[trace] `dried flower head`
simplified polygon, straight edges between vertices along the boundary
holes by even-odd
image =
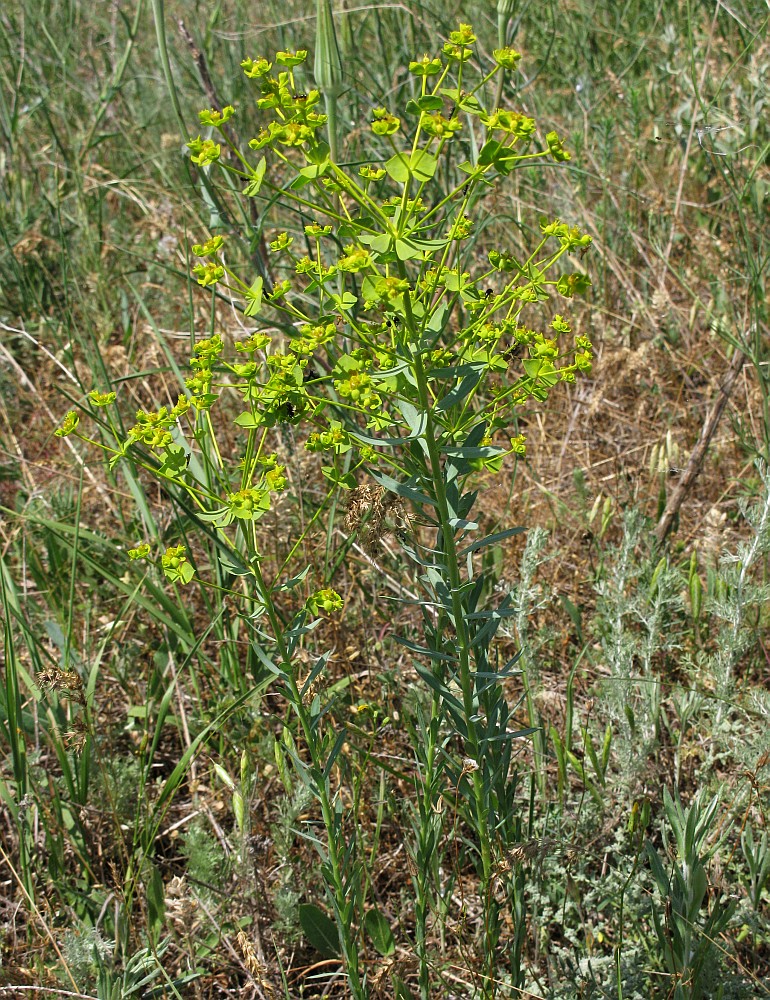
[[[533,860],[540,862],[553,852],[557,842],[551,838],[529,840],[517,845],[505,855],[505,860],[512,866],[517,866]]]
[[[73,721],[71,729],[66,732],[61,734],[62,741],[66,749],[79,753],[83,751],[89,735],[88,728],[84,720],[78,719]]]
[[[362,547],[369,555],[376,555],[381,551],[383,539],[395,529],[401,528],[406,519],[406,513],[402,501],[396,496],[373,484],[365,484],[354,489],[349,496],[345,521],[346,531],[359,533],[359,540]]]
[[[54,665],[36,673],[36,679],[40,689],[65,692],[77,702],[83,704],[84,700],[83,682],[79,674],[75,671],[66,671]]]
[[[198,909],[198,902],[190,893],[184,877],[174,876],[167,885],[165,893],[165,908],[167,917],[176,931],[183,935],[189,935],[193,925]]]

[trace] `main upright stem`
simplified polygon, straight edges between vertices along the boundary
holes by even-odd
[[[490,840],[487,819],[488,813],[480,758],[481,748],[474,719],[476,713],[470,639],[461,595],[462,584],[455,537],[456,528],[452,525],[447,497],[444,470],[441,460],[420,344],[421,332],[417,326],[412,310],[409,291],[404,296],[407,326],[414,343],[413,357],[415,378],[420,398],[420,407],[426,418],[424,437],[439,523],[439,544],[444,556],[444,567],[450,591],[452,620],[454,624],[459,665],[459,675],[467,733],[466,740],[466,755],[475,767],[468,771],[473,789],[474,817],[481,860],[482,893],[487,894],[491,888],[492,861]],[[485,998],[495,998],[495,961],[492,929],[487,925],[485,929],[485,947],[482,990]],[[484,912],[489,920],[490,907],[485,905]],[[405,278],[403,263],[400,269]]]

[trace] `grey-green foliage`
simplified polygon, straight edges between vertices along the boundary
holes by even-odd
[[[654,661],[677,647],[677,620],[682,610],[680,573],[663,558],[655,565],[652,550],[653,537],[649,522],[638,508],[630,508],[624,515],[621,543],[604,556],[604,573],[595,586],[597,596],[596,611],[593,627],[599,637],[603,656],[610,675],[603,687],[602,697],[606,710],[617,728],[621,770],[630,774],[645,758],[658,734],[661,697],[660,677]]]
[[[536,687],[538,679],[538,664],[536,655],[540,643],[531,632],[533,614],[547,605],[551,599],[544,592],[542,585],[536,582],[536,576],[539,569],[549,558],[545,550],[549,536],[549,532],[539,526],[529,531],[519,567],[519,578],[516,588],[516,613],[514,617],[516,633],[521,651],[520,662],[521,668],[527,671],[528,681],[531,689]]]
[[[746,864],[747,874],[747,888],[748,896],[754,911],[759,914],[763,904],[763,894],[770,879],[770,848],[767,831],[763,830],[760,835],[756,835],[750,822],[745,826],[740,839],[742,853]]]
[[[533,746],[536,774],[541,791],[545,790],[545,731],[541,726],[541,720],[537,707],[537,699],[540,688],[539,660],[549,638],[548,630],[542,629],[532,632],[532,615],[547,606],[551,599],[536,578],[539,569],[549,558],[546,549],[549,533],[539,526],[529,531],[519,567],[519,577],[515,590],[515,613],[513,617],[514,628],[520,651],[518,666],[521,671],[524,684],[528,724],[537,730],[533,735]]]
[[[750,506],[744,498],[740,502],[740,510],[752,533],[750,538],[739,543],[735,552],[723,555],[710,590],[706,613],[719,624],[714,653],[708,660],[708,666],[715,679],[717,694],[722,700],[717,713],[717,721],[721,721],[734,688],[736,669],[743,656],[755,641],[756,614],[761,614],[770,596],[770,587],[756,580],[756,573],[764,558],[770,551],[770,472],[765,468],[759,468],[763,491],[757,502]]]
[[[691,730],[704,707],[704,696],[697,690],[693,688],[683,688],[673,691],[669,700],[672,711],[665,714],[664,718],[674,749],[674,787],[679,788],[682,769],[682,765],[687,746],[691,738]]]
[[[526,985],[536,994],[548,996],[549,1000],[573,1000],[577,996],[618,996],[611,992],[616,981],[615,962],[609,945],[617,939],[622,894],[625,893],[622,974],[625,1000],[647,1000],[650,996],[650,963],[647,944],[639,930],[647,916],[649,887],[638,873],[629,880],[635,865],[636,847],[624,824],[615,829],[611,843],[603,847],[601,875],[594,866],[595,858],[581,858],[569,865],[560,851],[546,859],[539,870],[529,872],[527,897],[532,929],[537,935],[542,959],[548,970],[549,991],[544,993],[542,981],[533,980]],[[595,803],[588,799],[580,827],[579,840],[585,838],[602,822]]]
[[[197,972],[189,973],[176,980],[170,980],[164,971],[161,960],[169,946],[169,938],[162,940],[154,950],[143,948],[134,953],[120,970],[100,961],[96,995],[99,1000],[127,1000],[131,997],[147,997],[158,995],[180,999],[183,995],[187,995],[187,991],[181,989],[184,985],[197,977]],[[159,994],[148,988],[150,983],[155,983],[162,978],[162,983]]]
[[[144,811],[146,807],[146,799],[142,796],[138,796],[138,789],[142,788],[140,761],[135,756],[119,756],[115,755],[105,761],[98,775],[102,793],[113,808],[117,818],[123,823],[133,823],[137,815],[137,810]]]
[[[735,755],[737,762],[756,774],[758,780],[767,782],[770,778],[770,692],[759,688],[753,688],[746,699],[746,721],[743,725],[743,733],[738,738],[735,749]],[[751,732],[751,738],[746,740],[747,731]]]
[[[639,540],[644,522],[639,510],[631,509],[624,515],[622,541],[605,562],[606,575],[596,582],[597,601],[594,628],[599,634],[602,650],[610,676],[603,689],[603,699],[610,716],[617,725],[620,732],[630,736],[626,707],[631,704],[636,640],[631,628],[633,616],[633,599],[630,592],[637,575],[637,566],[634,550]],[[618,744],[625,749],[623,764],[628,765],[630,758],[630,740],[626,738]]]
[[[187,860],[186,869],[189,876],[196,884],[196,892],[200,892],[202,888],[209,887],[216,889],[221,887],[230,870],[230,862],[219,840],[214,836],[203,822],[193,821],[187,831],[183,840],[183,852]]]
[[[668,557],[663,557],[655,568],[648,587],[640,586],[637,591],[634,611],[640,627],[638,645],[641,685],[640,697],[642,718],[636,724],[641,726],[645,745],[649,745],[657,738],[661,699],[661,679],[654,669],[656,657],[662,653],[667,654],[676,650],[678,644],[676,628],[672,628],[682,610],[681,588],[682,584],[681,573],[671,565]]]
[[[68,929],[63,936],[61,950],[68,972],[78,985],[81,991],[89,990],[100,1000],[124,1000],[132,996],[147,996],[146,987],[164,974],[159,960],[168,948],[168,939],[162,941],[154,953],[149,949],[143,948],[135,953],[121,966],[113,960],[114,943],[105,939],[97,928],[85,926]],[[175,983],[167,982],[166,996],[180,996],[176,988],[195,976],[187,976]],[[65,980],[69,986],[71,982],[68,976]]]
[[[603,553],[601,577],[595,582],[596,609],[592,627],[599,640],[609,676],[602,686],[601,701],[616,730],[620,771],[630,777],[642,765],[658,740],[661,714],[661,672],[667,656],[676,654],[691,626],[682,596],[687,586],[685,575],[666,555],[658,560],[650,523],[638,509],[629,509],[624,516],[621,542]],[[728,724],[727,709],[737,710],[732,698],[739,664],[755,645],[770,592],[770,588],[758,579],[758,571],[770,549],[770,474],[761,467],[762,494],[753,504],[741,500],[740,509],[752,535],[722,556],[716,569],[710,572],[708,590],[702,613],[703,631],[708,647],[697,654],[693,666],[705,685],[717,695],[716,721],[724,738],[709,747],[709,760],[720,752],[735,756],[751,768],[769,741],[761,739],[762,726],[751,725],[748,730],[757,737],[736,739],[735,727]],[[688,728],[703,709],[703,698],[695,691],[673,691],[674,717],[668,721],[675,747],[675,782],[679,781],[682,745]],[[752,693],[749,711],[766,719],[770,709],[761,696]]]
[[[277,935],[291,941],[297,938],[301,935],[298,908],[304,894],[304,885],[292,854],[297,835],[296,827],[300,816],[308,807],[312,800],[312,795],[304,784],[297,784],[289,795],[281,799],[276,820],[270,829],[276,856],[278,879],[272,900],[277,914],[273,926]]]
[[[61,945],[62,954],[67,967],[73,978],[82,990],[93,985],[98,977],[99,969],[110,964],[114,943],[105,939],[95,927],[83,926],[77,928],[71,927],[65,932]]]

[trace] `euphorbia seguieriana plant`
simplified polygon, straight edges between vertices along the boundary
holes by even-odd
[[[472,28],[462,23],[437,55],[410,62],[414,95],[398,114],[383,106],[373,108],[363,164],[338,161],[318,89],[300,90],[294,77],[306,51],[243,61],[265,124],[244,149],[234,139],[232,106],[199,114],[210,137],[190,140],[191,159],[212,186],[222,170],[221,196],[259,205],[263,225],[279,206],[292,212],[297,225],[269,235],[270,266],[256,279],[228,253],[228,235],[220,232],[192,246],[197,283],[242,309],[245,333],[233,344],[216,335],[196,340],[184,389],[175,406],[137,414],[136,423],[122,439],[109,416],[101,424],[113,435],[112,464],[131,458],[161,480],[214,535],[231,577],[224,599],[237,601],[260,661],[297,714],[300,743],[286,733],[279,747],[319,802],[326,835],[309,834],[319,852],[339,935],[342,961],[354,997],[368,996],[367,975],[359,959],[367,883],[356,842],[356,825],[339,793],[338,776],[346,730],[335,731],[323,682],[328,652],[302,680],[297,652],[322,616],[340,611],[343,601],[324,578],[314,582],[288,564],[269,578],[260,551],[259,522],[292,478],[276,454],[282,428],[292,424],[307,451],[320,453],[330,493],[312,519],[316,522],[341,491],[349,493],[347,528],[373,549],[387,516],[398,521],[401,546],[416,565],[424,594],[422,643],[405,640],[430,699],[418,713],[419,740],[412,845],[416,950],[422,998],[432,995],[429,929],[442,904],[437,858],[451,832],[441,798],[457,806],[473,833],[470,857],[478,873],[481,919],[476,989],[485,998],[523,985],[524,902],[520,864],[522,812],[511,762],[513,740],[532,731],[513,729],[503,683],[516,666],[496,660],[493,639],[501,621],[513,612],[510,595],[497,607],[481,607],[484,581],[474,564],[476,554],[520,529],[513,528],[482,538],[473,512],[479,485],[502,472],[507,458],[525,453],[515,414],[532,398],[543,403],[555,386],[591,369],[592,347],[550,303],[584,292],[590,281],[574,260],[588,249],[592,238],[558,219],[541,219],[539,237],[527,257],[498,245],[481,258],[473,215],[482,199],[519,167],[570,159],[555,131],[541,139],[535,120],[516,110],[484,106],[498,75],[515,70],[520,57],[512,48],[498,48],[488,72],[478,72]],[[160,558],[167,579],[185,585],[197,574],[191,552],[175,543]],[[547,303],[552,318],[545,329],[531,329],[522,318],[529,303]],[[232,412],[237,429],[238,453],[217,444]],[[90,393],[93,407],[110,407],[115,394]],[[57,434],[79,433],[73,410]],[[128,553],[137,560],[151,555],[146,543]],[[317,59],[327,76],[336,63]],[[332,79],[334,103],[342,88]]]

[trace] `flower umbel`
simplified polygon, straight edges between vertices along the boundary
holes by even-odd
[[[79,417],[75,410],[70,410],[66,415],[60,427],[55,430],[54,435],[60,438],[67,437],[75,431],[79,423]]]
[[[166,577],[172,582],[176,582],[186,585],[194,578],[194,571],[193,567],[186,557],[186,547],[182,545],[167,548],[161,559],[162,568]]]
[[[322,612],[329,614],[337,611],[341,611],[343,607],[343,601],[341,596],[333,589],[327,588],[316,591],[308,600],[307,605],[310,611],[314,614],[318,614]]]

